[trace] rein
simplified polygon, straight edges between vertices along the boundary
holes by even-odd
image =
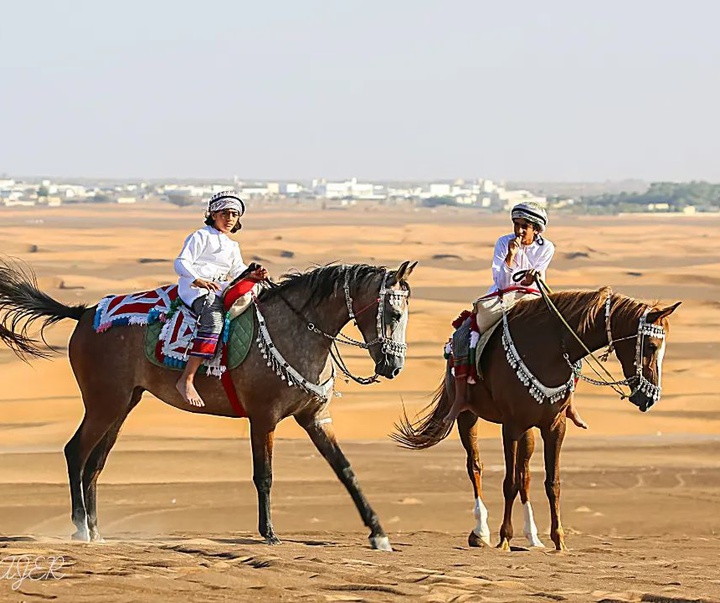
[[[597,381],[593,380],[588,381],[592,384],[611,387],[622,399],[627,397],[619,387],[622,385],[629,385],[629,379],[616,380],[612,374],[603,366],[593,352],[589,350],[585,344],[570,325],[569,325],[547,294],[553,292],[539,275],[535,274],[533,278],[537,285],[543,299],[550,310],[559,320],[562,325],[570,332],[586,353],[605,374],[611,380],[607,380],[589,361],[588,365],[599,378]],[[570,367],[575,376],[587,382],[587,380],[580,372],[579,367],[574,367],[571,362],[568,354],[564,351],[563,356]],[[527,271],[521,271],[513,276],[513,280],[517,282],[525,278]]]

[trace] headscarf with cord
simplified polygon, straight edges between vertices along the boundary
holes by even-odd
[[[542,233],[548,225],[548,218],[546,210],[536,202],[523,202],[515,205],[511,211],[511,220],[523,219],[538,227],[535,229]]]
[[[232,190],[215,193],[208,201],[208,214],[210,214],[227,209],[232,209],[237,210],[241,218],[245,212],[245,205],[241,198]]]

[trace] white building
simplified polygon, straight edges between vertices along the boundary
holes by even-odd
[[[370,183],[361,183],[357,181],[357,177],[350,180],[341,182],[329,182],[325,180],[313,180],[313,191],[316,196],[331,199],[353,198],[358,199],[383,199],[386,197],[384,187]]]
[[[444,183],[431,183],[429,186],[429,196],[433,197],[450,196],[451,194],[451,185]]]
[[[286,183],[280,183],[280,193],[286,195],[290,196],[299,194],[303,191],[303,187],[301,184],[292,182]]]

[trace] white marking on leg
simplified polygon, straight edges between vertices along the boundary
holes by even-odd
[[[485,544],[490,545],[490,532],[488,524],[488,511],[480,497],[476,499],[474,510],[474,516],[477,521],[475,528],[473,529],[473,533],[481,539]]]
[[[75,523],[77,530],[73,535],[72,533],[71,539],[76,541],[89,542],[90,540],[90,533],[86,517],[79,525]]]
[[[533,511],[529,500],[523,504],[524,518],[524,534],[528,541],[531,547],[545,548],[545,546],[539,538],[537,527],[534,521]]]
[[[372,548],[378,550],[383,551],[392,552],[393,550],[388,537],[386,536],[370,536],[370,540]]]

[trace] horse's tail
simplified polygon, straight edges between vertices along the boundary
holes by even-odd
[[[44,335],[45,328],[66,318],[78,320],[87,309],[85,305],[66,306],[39,290],[36,277],[31,269],[13,261],[0,259],[0,340],[22,359],[48,357],[53,350],[45,340]],[[42,321],[40,328],[40,340],[30,337],[29,330],[38,319]]]
[[[424,449],[429,448],[437,444],[448,436],[455,422],[444,423],[443,419],[450,410],[452,403],[446,387],[446,381],[445,376],[435,392],[432,400],[418,415],[414,421],[410,421],[404,409],[400,422],[394,425],[396,431],[389,436],[402,447],[412,449]]]

